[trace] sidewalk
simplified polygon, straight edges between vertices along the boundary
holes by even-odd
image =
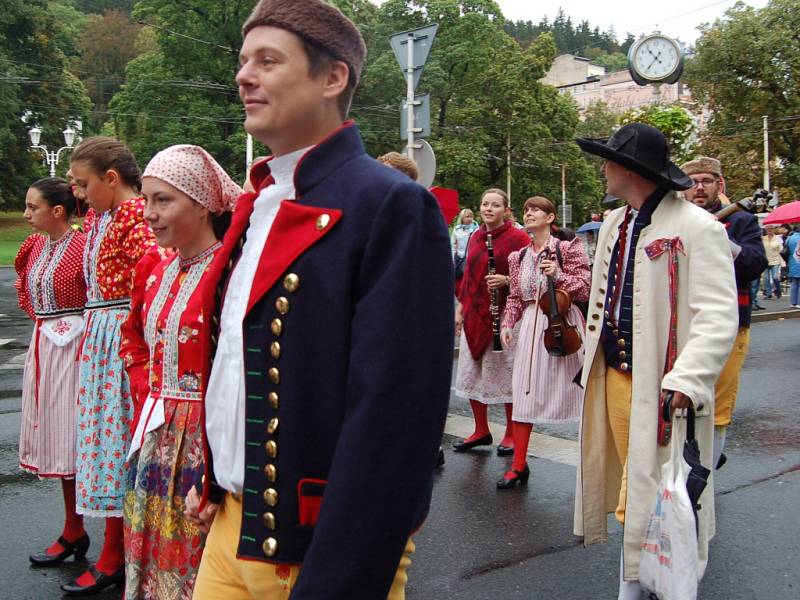
[[[752,313],[752,322],[755,323],[788,318],[800,318],[800,309],[796,309],[791,307],[788,293],[783,294],[780,299],[764,299],[759,292],[759,296],[758,303],[766,310],[754,310]]]

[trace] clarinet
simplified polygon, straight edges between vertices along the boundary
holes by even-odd
[[[490,312],[492,316],[493,344],[492,352],[502,352],[502,347],[500,333],[500,312],[498,300],[498,291],[495,289],[490,289]],[[488,256],[488,275],[496,275],[496,268],[492,242],[492,238],[491,234],[487,234],[486,244]]]

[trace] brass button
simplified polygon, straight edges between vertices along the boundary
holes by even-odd
[[[624,351],[620,351],[619,354],[619,358],[622,360],[626,359],[627,355],[628,354]]]
[[[277,393],[275,392],[270,392],[268,395],[268,399],[270,406],[274,409],[278,409],[279,405],[279,397]]]
[[[271,356],[276,360],[280,358],[281,352],[281,347],[279,342],[275,341],[271,343],[270,350]]]
[[[276,299],[275,306],[276,308],[281,315],[286,315],[289,311],[289,302],[287,298],[282,296]]]
[[[605,294],[606,292],[606,290],[602,288],[599,288],[598,290],[600,294]]]
[[[619,339],[617,343],[618,347],[623,348],[626,346],[626,343],[624,339]]]
[[[278,544],[276,539],[270,537],[266,539],[263,543],[262,547],[264,554],[268,557],[274,557],[277,553]]]
[[[605,305],[601,302],[597,302],[596,305],[597,308],[601,308],[601,310],[604,306]]]
[[[595,331],[597,326],[589,324],[591,325],[588,325],[588,329],[591,331]]]
[[[606,319],[610,319],[610,312],[605,310],[604,315]]]
[[[277,476],[277,469],[274,464],[266,464],[264,467],[264,473],[270,483],[275,483]]]
[[[330,215],[326,214],[322,214],[317,218],[316,225],[316,229],[321,231],[327,227],[330,222]]]
[[[267,428],[267,433],[271,435],[275,433],[277,431],[279,424],[279,419],[276,417],[274,417],[269,420]]]
[[[284,279],[283,284],[286,290],[292,293],[298,290],[300,284],[300,280],[299,276],[293,273],[289,273]]]
[[[264,491],[263,496],[264,501],[271,507],[277,506],[278,500],[278,493],[274,488],[269,488]]]
[[[595,320],[599,320],[600,318],[601,317],[597,314],[592,314],[592,319]]]
[[[630,368],[629,367],[628,363],[624,362],[623,361],[620,365],[620,369],[624,371],[626,371]]]
[[[278,448],[277,444],[274,440],[270,440],[265,443],[265,449],[270,458],[276,458],[278,453]]]
[[[279,369],[273,367],[268,370],[268,372],[270,381],[275,384],[279,384],[280,382],[280,374]]]
[[[619,337],[620,335],[620,333],[618,329],[614,329],[613,332],[612,332],[615,337]]]
[[[272,320],[270,327],[272,334],[276,336],[276,337],[280,337],[282,333],[282,320],[276,318]]]
[[[270,530],[276,530],[276,519],[274,514],[270,512],[263,513],[263,521],[265,526]]]

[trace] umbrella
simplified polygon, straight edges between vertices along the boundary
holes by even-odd
[[[795,223],[800,222],[800,200],[795,200],[793,202],[779,206],[766,217],[763,222],[764,225],[775,224]]]
[[[591,231],[595,231],[600,229],[602,225],[602,222],[591,221],[584,224],[577,229],[575,233],[583,233]]]
[[[689,408],[686,415],[687,433],[683,451],[683,458],[690,467],[690,471],[686,483],[687,490],[695,517],[696,527],[698,527],[697,520],[697,513],[700,508],[698,501],[708,482],[708,478],[711,472],[710,470],[702,465],[700,461],[700,452],[698,444],[694,434],[695,416],[693,408]]]

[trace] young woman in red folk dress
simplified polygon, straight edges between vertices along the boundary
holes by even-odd
[[[36,322],[26,359],[22,390],[22,418],[19,449],[20,468],[44,478],[60,479],[65,503],[65,523],[60,537],[45,550],[30,556],[31,562],[38,566],[56,565],[72,555],[80,559],[86,554],[89,544],[82,517],[75,510],[76,404],[78,392],[78,366],[75,359],[84,325],[82,315],[86,299],[86,286],[82,265],[86,235],[70,225],[77,203],[68,183],[60,178],[46,178],[35,182],[27,191],[24,217],[37,232],[26,239],[15,258],[15,267],[18,277],[16,284],[20,307]]]
[[[507,348],[500,352],[492,352],[493,326],[490,310],[490,289],[497,290],[498,310],[502,313],[508,288],[508,255],[528,244],[528,236],[511,222],[504,222],[504,214],[510,203],[504,191],[490,188],[482,196],[480,210],[483,225],[471,235],[468,247],[464,274],[457,293],[456,320],[456,334],[461,336],[455,387],[456,395],[469,399],[476,426],[471,435],[454,443],[453,448],[457,453],[494,442],[488,426],[488,404],[504,404],[507,422],[506,431],[497,449],[498,456],[513,453],[511,376],[513,361],[513,351]],[[492,235],[496,274],[488,275],[488,255],[486,243],[488,234]]]
[[[129,478],[125,499],[124,518],[126,537],[126,600],[181,600],[191,598],[205,538],[198,527],[184,518],[185,498],[194,485],[199,483],[203,472],[202,417],[203,373],[208,371],[209,359],[199,334],[204,320],[210,317],[200,310],[200,291],[237,197],[242,191],[204,149],[190,145],[177,145],[156,154],[143,174],[144,214],[162,248],[175,248],[176,254],[155,265],[138,265],[131,312],[122,329],[123,339],[120,351],[130,378],[138,419],[129,456]]]

